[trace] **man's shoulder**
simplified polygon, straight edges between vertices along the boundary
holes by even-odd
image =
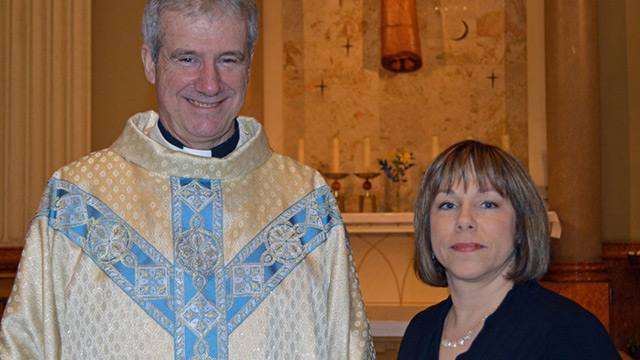
[[[109,148],[108,148],[92,152],[63,166],[59,168],[53,173],[52,177],[61,179],[76,178],[85,175],[91,176],[96,171],[98,175],[107,171],[107,170],[111,171],[122,166],[118,166],[119,163],[125,164],[127,162],[118,154]]]
[[[285,171],[288,176],[294,176],[302,179],[309,180],[320,181],[322,184],[326,184],[325,180],[318,170],[305,164],[293,159],[288,156],[276,152],[275,151],[270,159],[276,167],[272,169],[276,171]]]

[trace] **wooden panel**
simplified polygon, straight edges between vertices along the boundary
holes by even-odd
[[[22,247],[2,247],[0,250],[0,278],[14,277],[21,255],[22,251]]]
[[[615,344],[618,349],[625,349],[625,344],[630,337],[635,333],[640,333],[640,266],[632,266],[627,257],[627,252],[640,250],[640,242],[630,242],[628,243],[605,243],[603,247],[603,259],[609,270],[611,278],[612,303],[611,306],[611,323],[610,332]]]
[[[5,247],[0,249],[0,314],[4,313],[4,308],[10,294],[16,274],[16,270],[19,263],[22,251],[22,247]]]
[[[402,337],[374,337],[374,341],[376,353],[376,359],[381,360],[393,360],[397,359],[397,357]]]

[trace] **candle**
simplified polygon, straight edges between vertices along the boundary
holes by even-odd
[[[339,147],[339,141],[337,137],[332,138],[332,155],[331,172],[335,173],[339,173],[340,172],[340,168]]]
[[[440,148],[439,141],[439,137],[435,135],[434,134],[431,138],[432,142],[432,160],[436,158],[438,155],[440,151],[439,148]]]
[[[364,137],[363,141],[364,153],[364,158],[363,162],[364,166],[363,171],[365,172],[369,172],[371,159],[371,141],[370,137],[366,136],[368,137]]]
[[[506,135],[506,134],[502,136],[502,146],[503,150],[508,151],[510,150],[510,140],[509,135]]]
[[[305,159],[305,156],[304,139],[300,138],[299,140],[298,138],[297,149],[297,160],[302,163],[304,163]]]

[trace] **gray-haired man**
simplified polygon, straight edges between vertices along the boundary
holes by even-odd
[[[109,148],[92,154],[60,169],[52,175],[28,234],[15,287],[2,320],[1,355],[17,359],[287,359],[365,359],[375,357],[351,252],[339,211],[330,190],[317,172],[271,150],[261,125],[251,118],[237,117],[244,100],[257,33],[257,12],[254,0],[151,0],[144,9],[142,58],[146,76],[156,89],[160,113],[149,112],[131,117],[119,139]]]

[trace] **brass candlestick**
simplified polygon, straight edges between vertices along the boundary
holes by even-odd
[[[327,178],[333,180],[331,184],[331,188],[334,196],[339,207],[341,211],[345,211],[344,205],[345,201],[344,198],[344,194],[340,194],[341,185],[338,180],[340,180],[348,176],[348,173],[340,173],[328,172],[322,174]]]
[[[359,195],[359,212],[377,212],[376,203],[376,199],[374,194],[373,196],[370,192],[372,185],[369,179],[372,179],[381,174],[377,172],[365,172],[363,173],[355,173],[356,176],[365,180],[362,186],[364,190],[364,195]]]

